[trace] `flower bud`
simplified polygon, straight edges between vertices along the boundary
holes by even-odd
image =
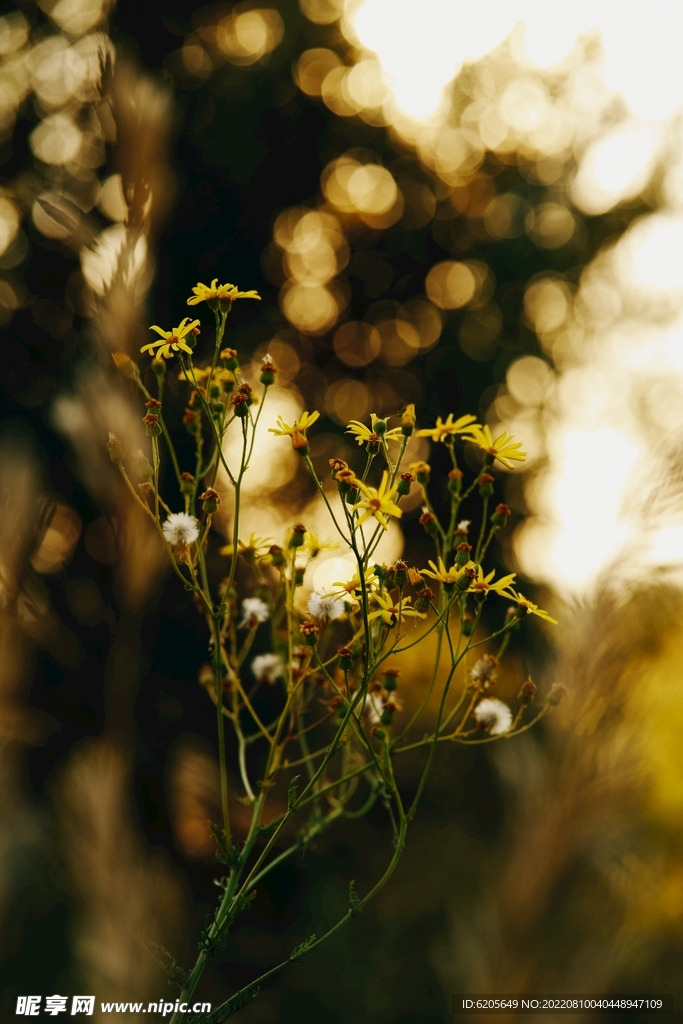
[[[463,542],[458,545],[456,549],[455,564],[461,566],[466,565],[470,560],[469,556],[473,546],[466,542]]]
[[[131,474],[136,480],[143,481],[151,481],[153,477],[153,468],[146,455],[142,450],[138,450],[134,455],[133,462],[131,469]]]
[[[450,493],[454,495],[460,494],[463,477],[463,472],[459,469],[451,469],[448,474],[448,488]]]
[[[401,422],[401,431],[404,437],[410,437],[412,434],[416,423],[415,408],[414,403],[410,403],[406,407],[402,415]]]
[[[538,688],[529,676],[526,681],[523,683],[517,696],[518,701],[524,705],[528,705],[533,702]]]
[[[181,494],[186,495],[190,495],[194,492],[195,480],[194,476],[188,472],[184,472],[180,474],[179,485]]]
[[[132,380],[139,380],[140,374],[136,363],[124,352],[112,352],[112,359],[117,369],[125,376]]]
[[[423,486],[427,486],[430,480],[431,468],[429,464],[423,461],[410,464],[409,470],[415,474],[419,483]]]
[[[483,473],[478,480],[479,493],[484,498],[488,498],[492,496],[494,490],[493,486],[495,479],[491,474]]]
[[[394,710],[388,707],[384,707],[380,717],[380,721],[383,726],[388,726],[392,725],[394,717]]]
[[[303,585],[305,573],[305,568],[296,566],[294,572],[294,581],[295,587],[299,587]]]
[[[331,472],[331,479],[337,479],[337,475],[340,471],[349,469],[348,464],[342,459],[334,458],[329,460],[329,464]]]
[[[221,501],[221,498],[218,492],[212,488],[208,488],[204,493],[199,496],[199,500],[203,502],[203,511],[207,514],[212,514],[216,512]]]
[[[152,360],[151,367],[157,377],[159,382],[163,382],[167,369],[165,360],[156,355]]]
[[[118,465],[122,464],[125,457],[125,453],[121,444],[117,437],[110,431],[107,447],[111,461]]]
[[[567,694],[567,689],[564,684],[556,682],[552,686],[550,691],[546,699],[548,705],[556,707]]]
[[[238,354],[236,350],[232,348],[226,348],[221,351],[220,356],[221,360],[223,360],[226,368],[233,371],[237,369],[239,365],[238,358],[237,359]]]
[[[401,589],[409,583],[408,566],[404,561],[399,560],[394,564],[393,579],[394,585]]]
[[[378,419],[374,421],[373,429],[376,434],[381,436],[385,434],[387,429],[387,424],[386,420],[382,419]]]
[[[491,517],[491,522],[495,527],[500,528],[504,527],[506,524],[511,512],[510,508],[505,504],[501,503],[496,508]]]
[[[380,726],[376,726],[371,729],[371,733],[379,739],[382,740],[386,737],[386,733],[385,729]]]
[[[145,432],[147,436],[158,436],[162,433],[162,429],[159,423],[159,415],[151,413],[143,417],[142,421],[145,425]]]
[[[261,366],[260,383],[267,387],[274,383],[276,369],[271,356],[267,354],[264,358]]]
[[[419,522],[423,527],[426,533],[432,536],[436,535],[438,532],[438,526],[436,518],[428,509],[425,509],[419,519]]]
[[[320,626],[314,621],[307,621],[301,624],[300,630],[305,642],[308,646],[315,646],[317,640]]]
[[[397,668],[391,667],[385,669],[383,673],[385,690],[390,693],[397,689],[400,672]]]
[[[283,568],[286,564],[286,559],[284,555],[283,550],[279,545],[274,544],[269,547],[268,555],[269,554],[272,565],[276,568]]]
[[[289,540],[288,547],[293,548],[301,547],[304,542],[304,538],[306,531],[306,527],[301,523],[296,523],[292,528],[292,532]]]
[[[243,419],[248,416],[249,404],[248,396],[242,391],[238,390],[231,397],[230,401],[233,406],[235,416]]]
[[[399,481],[397,488],[397,493],[402,496],[408,495],[410,491],[412,482],[414,482],[415,476],[410,471],[400,474]]]
[[[343,646],[337,650],[338,664],[340,669],[347,671],[353,667],[354,653],[350,648]]]
[[[425,587],[417,592],[414,604],[415,610],[421,613],[427,612],[431,604],[435,599],[435,594],[429,587]]]
[[[304,457],[308,455],[310,450],[306,436],[299,430],[295,429],[291,435],[292,445],[293,448],[300,456]]]

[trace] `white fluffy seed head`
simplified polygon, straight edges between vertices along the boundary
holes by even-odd
[[[242,602],[242,619],[238,625],[238,628],[254,628],[261,623],[267,621],[270,615],[268,605],[262,599],[255,597],[245,598]]]
[[[199,523],[195,517],[183,512],[171,513],[163,524],[162,528],[165,539],[172,547],[186,547],[198,540],[199,532]]]
[[[327,595],[321,590],[312,592],[308,600],[307,609],[312,617],[321,622],[333,621],[341,617],[345,611],[345,606],[344,601],[332,595]]]
[[[252,661],[251,666],[252,672],[257,681],[271,685],[275,683],[277,679],[284,676],[285,667],[281,657],[273,652],[256,656]]]
[[[495,698],[485,698],[478,703],[474,710],[474,715],[480,727],[491,735],[500,735],[508,731],[512,723],[512,714],[509,707],[503,702]]]

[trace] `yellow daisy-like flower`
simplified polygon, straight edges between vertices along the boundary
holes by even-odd
[[[378,488],[370,487],[359,481],[358,486],[365,497],[354,506],[354,510],[359,508],[367,509],[358,521],[356,527],[361,525],[368,519],[374,516],[386,531],[388,527],[387,516],[392,515],[398,518],[402,516],[403,512],[394,501],[397,494],[397,487],[389,488],[389,473],[385,470]]]
[[[402,618],[408,617],[425,618],[425,614],[417,611],[410,606],[411,602],[411,597],[402,598],[400,602],[393,600],[389,594],[378,593],[373,595],[373,600],[380,606],[368,615],[368,622],[380,617],[384,623],[392,627],[397,624],[399,616]]]
[[[186,336],[199,325],[200,321],[186,317],[173,331],[165,331],[155,325],[151,326],[150,330],[156,331],[160,336],[160,338],[140,348],[142,353],[149,351],[151,353],[168,359],[181,350],[190,355],[192,354],[192,350],[185,341]]]
[[[379,418],[374,412],[371,416],[371,427],[369,428],[360,421],[356,420],[352,420],[348,425],[347,433],[351,433],[355,435],[355,439],[359,445],[372,442],[379,442],[382,438],[377,432],[375,428]],[[402,437],[402,432],[400,427],[385,430],[383,437],[388,441],[400,441]]]
[[[493,578],[496,570],[492,570],[488,575],[484,576],[481,565],[476,565],[477,575],[471,582],[467,592],[486,595],[492,590],[502,596],[512,597],[515,593],[508,589],[514,581],[516,577],[515,573],[509,574],[501,578],[494,583]]]
[[[254,289],[243,293],[234,284],[218,284],[218,278],[212,280],[211,286],[199,283],[192,288],[194,295],[187,300],[187,304],[193,306],[205,301],[210,302],[215,300],[231,302],[243,298],[248,298],[260,300],[260,296]]]
[[[466,430],[473,429],[479,425],[475,424],[476,416],[469,414],[465,415],[454,421],[452,412],[444,422],[440,416],[438,416],[435,427],[418,430],[416,436],[429,437],[435,442],[443,441],[448,437],[454,436],[462,433]]]
[[[252,532],[246,541],[238,540],[238,554],[248,559],[258,562],[262,561],[269,553],[270,547],[272,542],[271,538],[261,537]],[[219,549],[219,555],[232,556],[234,549],[233,544],[228,544]]]
[[[474,424],[468,429],[472,436],[465,436],[465,440],[472,442],[493,458],[497,459],[508,469],[514,468],[509,460],[524,462],[527,452],[521,451],[522,442],[514,442],[514,437],[505,433],[500,434],[494,441],[488,424],[482,427],[478,424]]]
[[[340,588],[331,592],[331,595],[336,596],[346,595],[355,599],[359,599],[362,594],[360,575],[356,574],[352,579],[346,582],[339,581],[333,582],[333,587]],[[379,582],[374,568],[367,568],[364,574],[366,592],[373,593],[379,590]]]
[[[329,550],[336,550],[339,546],[337,542],[333,541],[321,541],[316,533],[307,530],[305,536],[304,544],[300,550],[304,552],[312,559],[316,558],[322,551]]]
[[[310,413],[304,411],[297,421],[291,426],[287,425],[283,420],[282,416],[278,416],[276,428],[269,428],[269,432],[277,436],[291,436],[297,433],[304,434],[308,427],[309,427],[318,420],[320,414],[317,410]]]
[[[465,566],[461,566],[454,564],[451,569],[447,569],[441,557],[438,557],[438,566],[430,559],[429,564],[432,570],[420,570],[420,574],[430,577],[448,586],[456,584],[463,578],[466,569],[471,569],[474,563],[468,562]]]
[[[521,608],[525,608],[527,613],[535,615],[552,624],[557,625],[558,621],[551,617],[549,613],[539,607],[519,592],[512,591],[508,596],[511,596]]]

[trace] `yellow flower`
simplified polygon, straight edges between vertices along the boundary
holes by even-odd
[[[164,331],[154,324],[150,329],[155,331],[159,334],[160,338],[142,347],[141,352],[149,352],[168,359],[180,350],[190,355],[192,354],[192,350],[183,339],[200,324],[199,320],[190,321],[188,316],[172,331]],[[159,351],[154,353],[155,348]]]
[[[471,569],[474,564],[470,561],[465,566],[461,566],[454,564],[448,571],[441,557],[438,557],[438,566],[430,559],[429,564],[432,570],[420,570],[421,574],[432,578],[448,586],[456,584],[462,579],[466,569]]]
[[[482,427],[478,424],[473,424],[469,429],[471,436],[465,436],[465,440],[472,442],[483,450],[490,456],[497,459],[509,469],[513,468],[509,460],[518,461],[524,461],[527,453],[521,450],[522,442],[514,442],[513,436],[502,432],[494,441],[488,424]]]
[[[358,600],[362,594],[360,575],[356,574],[352,579],[346,582],[339,581],[333,582],[333,587],[340,589],[330,592],[335,596],[347,595]],[[366,592],[376,592],[379,588],[379,582],[374,568],[366,568],[364,575]]]
[[[277,436],[291,436],[298,432],[302,434],[319,418],[320,414],[317,410],[311,413],[304,411],[297,421],[291,426],[287,425],[283,420],[282,416],[278,416],[277,424],[277,428],[268,428],[270,432]]]
[[[472,581],[467,592],[486,595],[489,591],[493,591],[502,596],[511,597],[515,593],[508,589],[514,581],[517,575],[513,573],[502,577],[494,583],[492,581],[495,574],[495,570],[493,570],[485,577],[481,566],[476,565],[477,575]]]
[[[312,559],[316,558],[322,551],[329,550],[336,550],[339,546],[337,542],[333,541],[321,541],[317,535],[311,531],[306,530],[304,543],[301,549]]]
[[[199,282],[192,290],[195,294],[186,301],[188,305],[196,305],[204,301],[210,302],[216,300],[227,302],[231,302],[241,298],[250,298],[260,300],[260,297],[255,290],[244,292],[239,291],[237,286],[228,283],[224,284],[218,284],[218,279],[213,279],[210,287]]]
[[[395,504],[394,499],[397,493],[397,488],[389,488],[389,474],[385,469],[379,488],[370,487],[359,481],[358,486],[365,497],[355,505],[354,509],[363,508],[367,510],[361,517],[356,525],[359,526],[371,517],[375,517],[385,530],[388,529],[387,515],[392,515],[398,518],[402,516],[402,510]]]
[[[371,416],[371,427],[369,428],[360,421],[356,420],[352,420],[348,425],[347,433],[351,433],[355,435],[355,439],[359,445],[366,443],[377,442],[381,442],[381,437],[375,428],[379,418],[374,412]],[[403,435],[400,427],[385,430],[383,437],[388,441],[399,441]]]
[[[378,593],[373,595],[373,599],[380,606],[368,615],[368,622],[380,617],[383,622],[391,627],[395,626],[399,617],[413,617],[426,618],[425,614],[421,613],[410,607],[411,597],[402,598],[400,602],[394,601],[389,594]]]
[[[444,422],[440,416],[438,416],[435,427],[418,430],[416,436],[429,437],[435,442],[441,441],[450,436],[461,434],[467,429],[473,429],[479,426],[475,421],[476,417],[470,414],[465,415],[454,421],[452,412]]]
[[[261,537],[252,532],[246,541],[238,540],[238,553],[247,559],[259,562],[268,556],[270,550],[271,538]],[[219,549],[219,555],[232,556],[235,547],[230,543]]]
[[[520,608],[525,608],[527,614],[533,614],[550,623],[557,625],[558,621],[551,617],[548,612],[542,609],[518,592],[512,591],[510,594],[517,603]]]

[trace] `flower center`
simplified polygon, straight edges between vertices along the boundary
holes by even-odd
[[[381,507],[381,501],[376,498],[372,498],[374,499],[370,499],[369,503],[372,508],[378,511]]]

